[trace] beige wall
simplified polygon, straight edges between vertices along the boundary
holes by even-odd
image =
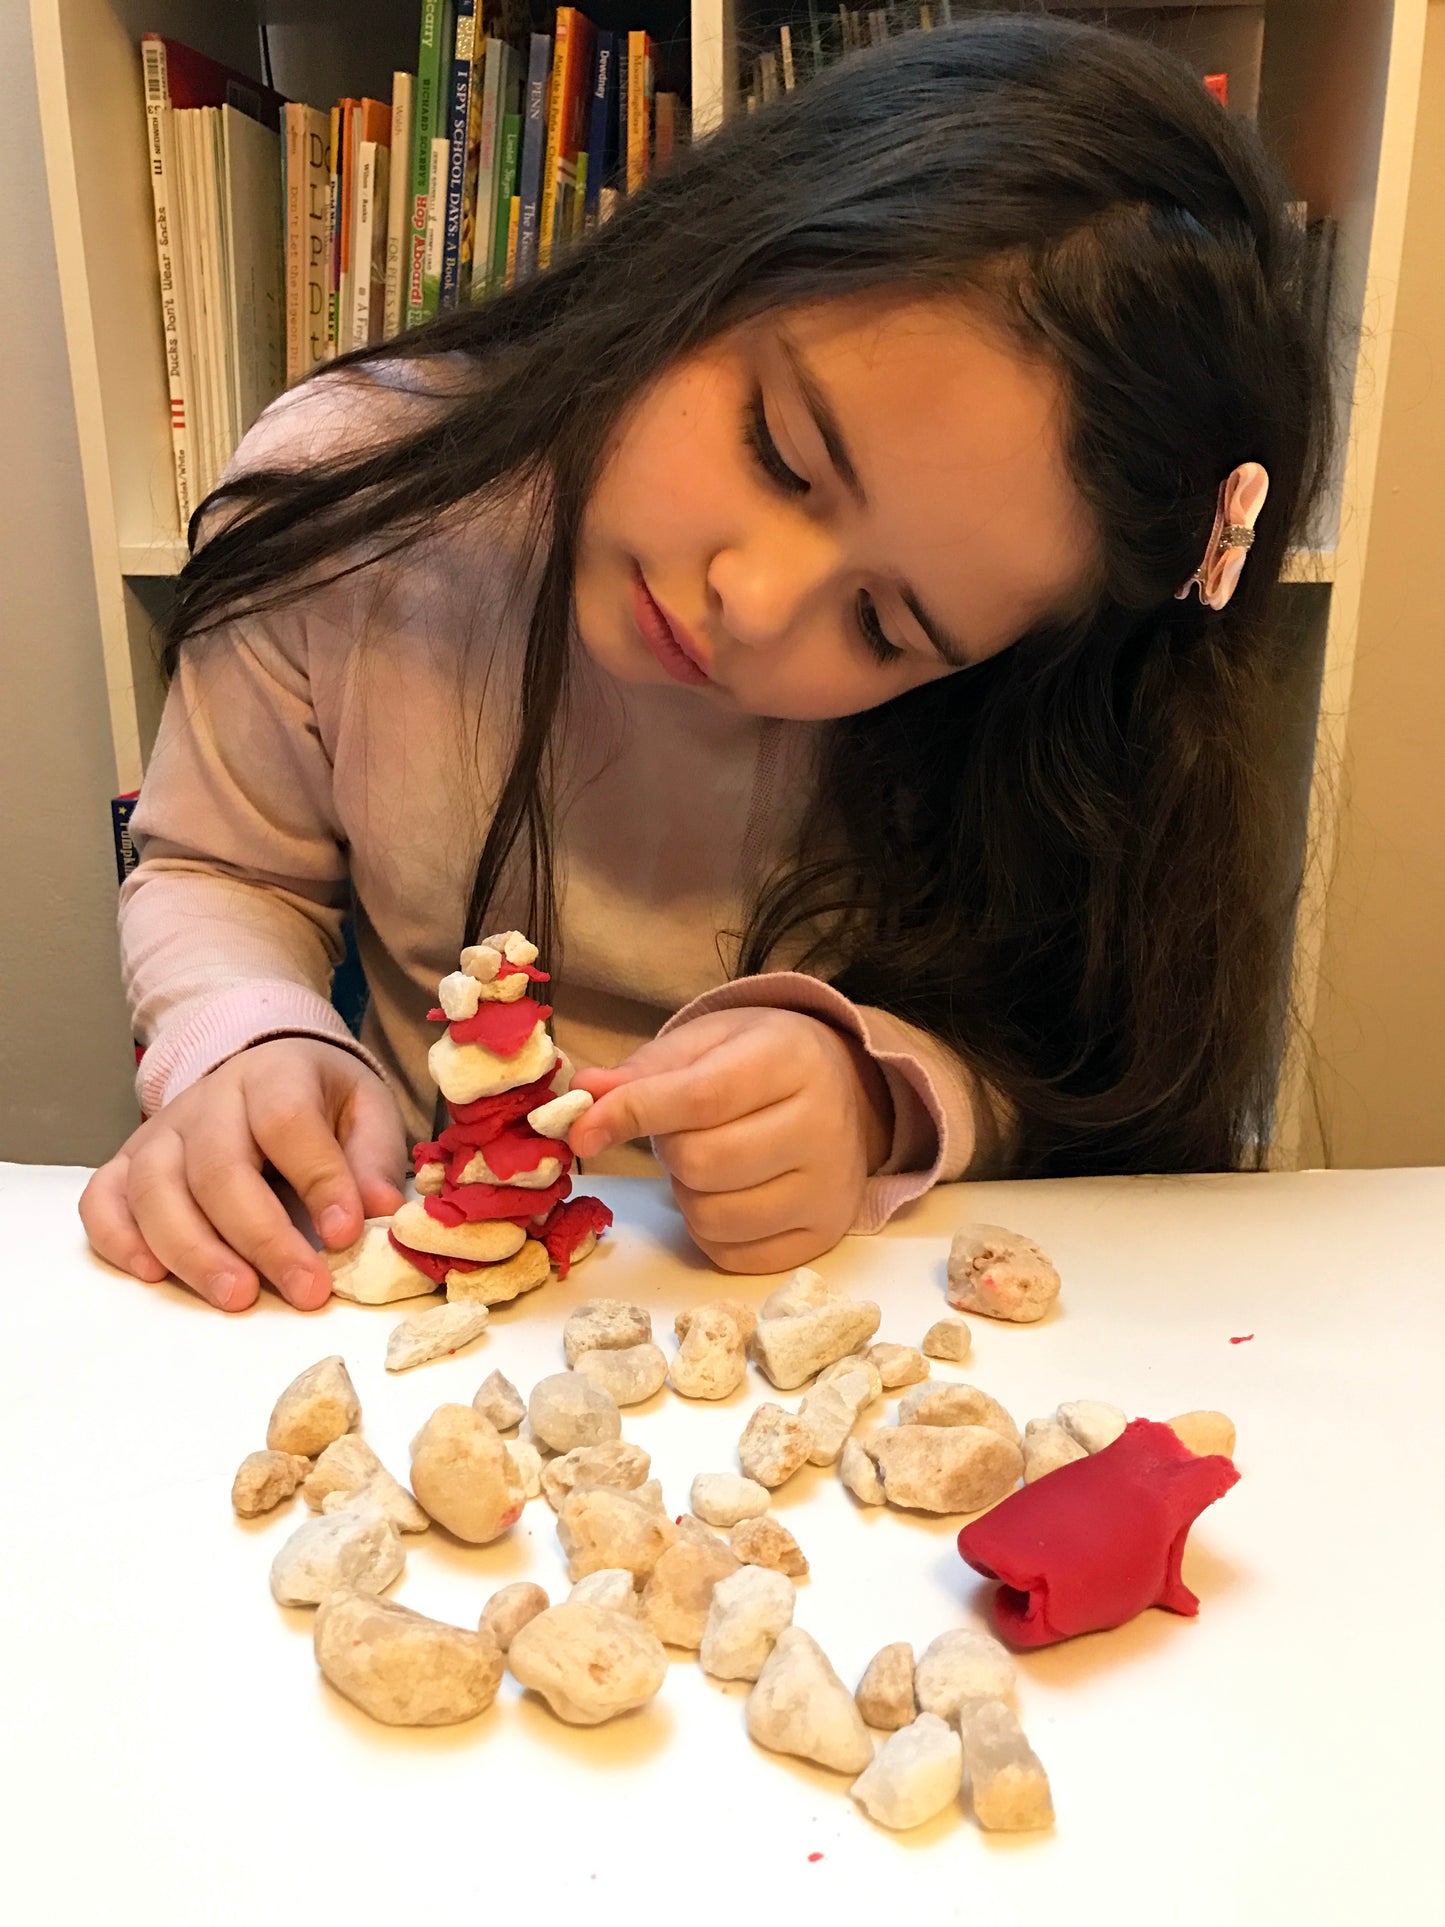
[[[1323,1159],[1336,1167],[1445,1163],[1445,216],[1445,0],[1431,0],[1406,236],[1343,768],[1343,813],[1338,864],[1330,891],[1316,1036]]]
[[[0,353],[0,914],[0,1160],[90,1163],[104,1158],[136,1123],[126,1017],[119,987],[114,934],[115,883],[108,815],[113,765],[96,610],[38,120],[27,7],[0,4],[0,72],[6,76],[6,106],[0,124]]]

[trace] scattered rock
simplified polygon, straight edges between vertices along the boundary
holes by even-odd
[[[741,1560],[725,1545],[708,1535],[707,1541],[682,1536],[661,1555],[641,1594],[641,1617],[664,1644],[696,1652],[700,1648],[716,1584],[738,1570]]]
[[[302,1455],[272,1450],[250,1452],[242,1462],[234,1478],[231,1494],[232,1507],[240,1517],[253,1518],[268,1512],[291,1496],[311,1471],[310,1459]]]
[[[890,1735],[849,1791],[873,1821],[895,1830],[907,1830],[931,1819],[958,1797],[963,1778],[963,1756],[959,1735],[940,1718],[926,1712],[911,1723]]]
[[[763,1302],[760,1315],[768,1319],[793,1316],[803,1311],[817,1308],[832,1302],[846,1299],[846,1293],[828,1283],[818,1271],[807,1266],[797,1268],[785,1283],[774,1290]]]
[[[623,1569],[605,1568],[585,1576],[572,1586],[568,1602],[590,1605],[637,1615],[640,1611],[640,1600],[636,1591],[632,1573]]]
[[[288,1606],[316,1605],[330,1592],[344,1587],[365,1593],[380,1593],[400,1575],[405,1563],[405,1553],[395,1528],[377,1511],[342,1510],[306,1520],[286,1541],[275,1556],[270,1575],[271,1592],[278,1603]]]
[[[1189,1450],[1200,1456],[1219,1455],[1233,1460],[1236,1445],[1236,1429],[1233,1422],[1220,1411],[1200,1410],[1186,1413],[1167,1421],[1169,1427]]]
[[[854,1435],[846,1439],[839,1461],[839,1471],[843,1482],[861,1503],[880,1506],[886,1503],[886,1495],[876,1466],[864,1438]],[[870,1440],[874,1434],[871,1430],[865,1437]]]
[[[931,1368],[927,1360],[918,1348],[881,1341],[870,1346],[865,1355],[880,1371],[883,1390],[894,1390],[912,1385],[929,1377]]]
[[[482,1264],[475,1270],[451,1269],[446,1274],[447,1302],[491,1306],[508,1303],[548,1282],[552,1276],[551,1260],[546,1248],[537,1238],[527,1237],[518,1249],[507,1257]],[[463,1173],[467,1182],[479,1181]]]
[[[620,1414],[615,1400],[603,1389],[570,1371],[542,1378],[533,1388],[528,1403],[528,1417],[535,1435],[557,1453],[566,1453],[578,1447],[594,1445],[619,1438],[621,1430]]]
[[[650,1313],[636,1303],[610,1298],[600,1298],[579,1304],[568,1316],[563,1327],[564,1351],[569,1368],[574,1368],[582,1355],[595,1350],[627,1350],[650,1341],[653,1335]]]
[[[975,1224],[964,1227],[953,1237],[948,1264],[948,1299],[956,1308],[1014,1322],[1036,1322],[1053,1306],[1060,1292],[1060,1275],[1039,1247],[1021,1235],[996,1225]]]
[[[746,1565],[715,1585],[701,1641],[700,1657],[703,1670],[714,1678],[756,1680],[778,1636],[792,1621],[796,1594],[790,1579],[769,1568]]]
[[[650,1469],[650,1456],[641,1446],[616,1438],[599,1445],[579,1447],[550,1461],[542,1470],[543,1493],[554,1510],[559,1510],[566,1497],[580,1486],[604,1486],[620,1490],[635,1490],[647,1480]]]
[[[742,1520],[731,1531],[729,1543],[736,1558],[744,1564],[772,1569],[796,1580],[808,1577],[809,1564],[792,1533],[772,1515]]]
[[[998,1642],[986,1634],[969,1628],[954,1628],[939,1635],[928,1645],[915,1667],[914,1688],[918,1708],[950,1722],[957,1718],[960,1706],[967,1699],[1007,1699],[1013,1692],[1017,1673],[1012,1658]]]
[[[668,1663],[664,1645],[634,1615],[569,1600],[538,1615],[518,1632],[507,1655],[509,1669],[522,1685],[541,1693],[556,1716],[573,1724],[594,1725],[643,1705],[655,1696],[666,1675]]]
[[[517,1426],[525,1414],[526,1406],[518,1390],[498,1369],[492,1372],[479,1388],[472,1401],[474,1408],[485,1416],[499,1432],[507,1432]]]
[[[844,1373],[824,1384],[816,1384],[801,1400],[798,1416],[812,1435],[808,1458],[815,1466],[835,1463],[861,1411],[871,1398],[870,1380],[862,1370]]]
[[[772,1490],[783,1484],[807,1461],[813,1442],[810,1428],[800,1416],[770,1402],[758,1406],[751,1416],[739,1442],[739,1460],[746,1477]]]
[[[303,1486],[303,1497],[313,1510],[327,1510],[327,1501],[336,1498],[376,1508],[401,1532],[420,1532],[426,1530],[430,1520],[412,1495],[386,1470],[369,1446],[357,1434],[347,1434],[327,1447],[318,1458]]]
[[[1051,1826],[1054,1817],[1049,1783],[1044,1768],[1032,1751],[1012,1710],[996,1698],[967,1702],[959,1711],[962,1746],[975,1817],[981,1827],[991,1831],[1026,1831]]]
[[[931,1325],[922,1340],[921,1349],[928,1357],[961,1364],[969,1357],[971,1349],[971,1331],[965,1320],[944,1318]]]
[[[1056,1420],[1030,1420],[1026,1426],[1022,1446],[1024,1461],[1024,1482],[1030,1484],[1063,1466],[1089,1456],[1083,1448]]]
[[[334,1354],[318,1361],[297,1376],[280,1395],[272,1412],[267,1431],[267,1447],[274,1451],[314,1458],[328,1445],[360,1424],[361,1407],[342,1357]]]
[[[876,1363],[863,1353],[852,1353],[824,1368],[817,1376],[814,1382],[814,1390],[843,1376],[862,1372],[867,1376],[870,1390],[868,1404],[882,1396],[883,1386],[882,1375]]]
[[[417,1498],[430,1517],[467,1543],[482,1544],[493,1541],[519,1518],[525,1500],[505,1444],[490,1421],[470,1406],[447,1404],[435,1410],[412,1442],[411,1483]]]
[[[485,1304],[464,1302],[444,1304],[402,1319],[392,1330],[388,1339],[385,1358],[386,1370],[393,1372],[404,1371],[458,1351],[475,1340],[486,1329],[490,1314]]]
[[[605,1390],[619,1407],[639,1404],[655,1395],[667,1381],[669,1367],[666,1356],[656,1344],[649,1342],[624,1349],[599,1349],[585,1352],[578,1357],[575,1372]]]
[[[320,1670],[331,1685],[373,1719],[397,1726],[435,1726],[474,1718],[493,1703],[503,1671],[502,1651],[486,1628],[475,1633],[424,1616],[405,1607],[355,1590],[332,1591],[320,1604],[314,1627],[314,1650]]]
[[[503,1655],[508,1651],[513,1640],[522,1627],[550,1606],[548,1595],[541,1586],[529,1582],[514,1582],[501,1588],[488,1599],[482,1610],[478,1629],[491,1634]]]
[[[694,1319],[701,1314],[716,1309],[730,1315],[738,1327],[745,1345],[751,1339],[758,1316],[756,1308],[744,1300],[733,1298],[720,1298],[678,1313],[674,1320],[674,1334],[680,1340],[685,1338]]]
[[[512,1483],[520,1489],[525,1503],[540,1496],[542,1485],[543,1460],[536,1446],[529,1440],[503,1440],[505,1450],[512,1469]]]
[[[730,1308],[710,1304],[679,1315],[680,1345],[671,1362],[668,1375],[673,1387],[681,1396],[713,1400],[727,1397],[742,1383],[746,1373],[746,1344],[741,1326]]]
[[[1057,1408],[1056,1419],[1066,1432],[1090,1455],[1113,1443],[1123,1432],[1128,1422],[1127,1416],[1121,1408],[1103,1401],[1079,1400],[1062,1404]]]
[[[767,1510],[771,1499],[768,1490],[755,1480],[730,1473],[704,1474],[696,1475],[691,1486],[690,1499],[693,1512],[708,1525],[728,1529],[743,1520],[759,1517]]]
[[[717,1547],[728,1544],[721,1535],[689,1511],[676,1516],[675,1523],[678,1530],[679,1540],[696,1544]]]
[[[767,1307],[780,1295],[775,1293],[766,1303],[753,1335],[752,1347],[755,1358],[772,1383],[780,1389],[793,1389],[811,1378],[824,1367],[854,1351],[872,1337],[881,1321],[881,1311],[875,1303],[838,1297],[779,1316],[768,1315]]]
[[[573,1491],[558,1509],[557,1535],[568,1560],[569,1578],[574,1582],[591,1573],[609,1568],[626,1568],[639,1582],[650,1576],[662,1554],[676,1541],[678,1528],[656,1508],[645,1488],[630,1492],[589,1485]]]
[[[993,1430],[979,1426],[929,1426],[914,1424],[877,1428],[867,1436],[865,1448],[875,1465],[888,1504],[943,1514],[977,1512],[995,1503],[1017,1484],[1022,1472],[1022,1449]]]
[[[871,1762],[874,1746],[853,1698],[816,1642],[802,1629],[790,1625],[781,1632],[747,1700],[747,1724],[752,1739],[768,1749],[809,1759],[836,1771],[857,1774]]]
[[[898,1423],[938,1426],[983,1426],[1018,1445],[1021,1436],[1013,1419],[997,1400],[972,1385],[939,1383],[917,1385],[904,1395],[898,1407]]]
[[[906,1727],[914,1721],[917,1711],[914,1687],[914,1655],[910,1643],[898,1642],[883,1647],[870,1661],[856,1690],[855,1700],[866,1723],[873,1727],[891,1731]]]
[[[542,1136],[565,1139],[572,1126],[595,1102],[589,1092],[574,1090],[557,1096],[526,1113],[528,1124]]]
[[[391,1218],[367,1219],[359,1239],[341,1251],[323,1250],[321,1254],[330,1269],[333,1293],[345,1299],[366,1304],[382,1304],[428,1295],[436,1291],[433,1283],[412,1265],[392,1243],[390,1238]]]

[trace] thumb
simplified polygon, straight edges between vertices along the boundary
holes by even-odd
[[[338,1128],[338,1138],[358,1186],[366,1217],[391,1215],[404,1202],[403,1182],[409,1155],[397,1104],[386,1090],[358,1084]]]
[[[578,1073],[573,1079],[571,1089],[584,1091],[597,1100],[627,1081],[632,1074],[624,1065],[613,1068],[595,1068]]]

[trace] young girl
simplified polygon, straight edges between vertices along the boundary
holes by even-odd
[[[541,278],[324,369],[271,408],[198,518],[167,643],[173,685],[133,829],[143,858],[123,892],[122,953],[140,1036],[143,1125],[87,1188],[81,1215],[99,1253],[145,1280],[172,1272],[227,1310],[250,1303],[264,1277],[301,1308],[325,1299],[328,1272],[262,1177],[268,1165],[295,1186],[330,1248],[399,1203],[408,1139],[432,1134],[425,1012],[463,942],[523,927],[554,972],[555,1032],[598,1101],[570,1138],[593,1169],[664,1168],[694,1239],[724,1269],[771,1272],[808,1260],[943,1179],[1230,1168],[1258,1156],[1280,1045],[1299,839],[1264,772],[1281,733],[1290,647],[1270,618],[1281,562],[1322,467],[1324,390],[1303,317],[1296,236],[1257,140],[1183,69],[1137,42],[1087,27],[1013,17],[894,40],[700,142]],[[346,913],[354,915],[371,1001],[359,1045],[326,1001]]]

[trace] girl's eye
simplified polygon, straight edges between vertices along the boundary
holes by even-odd
[[[754,390],[747,414],[746,439],[760,467],[780,488],[793,495],[808,493],[810,483],[799,476],[784,462],[768,427],[761,388]],[[882,629],[875,605],[865,591],[860,593],[854,606],[859,634],[873,658],[885,667],[899,661],[907,652],[891,643]]]
[[[805,494],[810,486],[807,480],[799,476],[783,461],[768,427],[761,388],[753,391],[747,417],[746,438],[754,457],[765,473],[780,487],[790,494]]]

